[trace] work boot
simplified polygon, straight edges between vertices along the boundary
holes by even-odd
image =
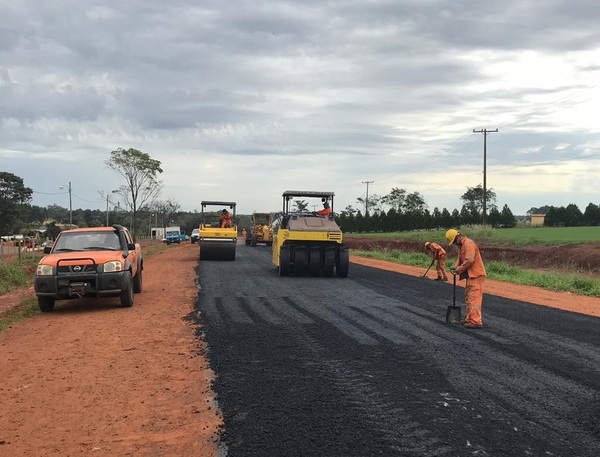
[[[484,326],[480,325],[469,323],[464,323],[464,327],[466,328],[473,329],[482,329],[483,327]]]
[[[448,280],[447,276],[446,278],[442,278],[441,281],[445,282],[449,281]]]
[[[434,281],[441,281],[444,279],[437,277],[439,278],[435,278]]]

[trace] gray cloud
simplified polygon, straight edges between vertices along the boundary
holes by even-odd
[[[98,188],[118,186],[117,178],[101,165],[112,149],[134,147],[161,158],[167,165],[164,196],[181,200],[183,208],[194,209],[198,198],[171,194],[187,184],[211,189],[211,177],[227,173],[241,190],[259,181],[273,190],[272,205],[278,205],[281,188],[298,178],[295,188],[337,183],[345,207],[364,191],[361,180],[375,179],[374,192],[384,194],[393,186],[432,195],[430,205],[458,207],[464,186],[480,182],[482,139],[472,128],[500,128],[500,132],[489,137],[490,167],[520,167],[547,161],[573,161],[586,153],[590,171],[595,169],[594,152],[600,143],[597,128],[587,121],[600,103],[596,83],[600,31],[595,22],[600,6],[583,0],[475,2],[430,0],[321,2],[316,0],[247,2],[238,1],[148,0],[90,2],[26,0],[1,6],[0,47],[0,167],[25,178],[27,185],[39,191],[56,186],[41,170],[65,170],[84,178],[94,201]],[[541,205],[538,194],[529,192],[519,207]],[[249,208],[262,193],[238,192]],[[500,198],[515,191],[515,183],[496,189]],[[196,157],[195,168],[179,169],[177,161],[186,161]],[[432,169],[444,170],[431,183]],[[210,198],[237,198],[234,191],[231,196],[206,195]],[[583,179],[573,170],[572,180]],[[206,181],[198,184],[199,173]]]

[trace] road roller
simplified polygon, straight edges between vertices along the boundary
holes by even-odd
[[[198,240],[200,248],[200,260],[227,260],[232,261],[236,259],[237,230],[236,203],[223,201],[201,201],[201,222],[199,228],[199,236]]]
[[[293,276],[334,277],[347,278],[349,269],[349,247],[343,243],[343,232],[336,222],[333,208],[334,192],[316,191],[294,191],[288,190],[283,193],[283,211],[278,214],[273,226],[273,234],[272,255],[273,263],[277,268],[280,276]],[[316,205],[312,205],[315,211],[309,211],[310,201],[320,201],[324,208],[317,212]]]

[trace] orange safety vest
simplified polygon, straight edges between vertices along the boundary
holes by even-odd
[[[436,260],[440,258],[441,257],[446,255],[446,251],[445,250],[442,246],[437,243],[433,242],[431,242],[428,249],[432,252],[433,255]]]
[[[456,269],[459,274],[466,272],[469,278],[476,278],[481,276],[486,277],[487,275],[479,249],[476,243],[469,238],[462,236],[461,240],[461,244],[459,247],[459,256],[456,263]]]
[[[230,227],[231,225],[231,216],[229,212],[225,212],[227,213],[222,213],[220,217],[221,225],[221,227]]]

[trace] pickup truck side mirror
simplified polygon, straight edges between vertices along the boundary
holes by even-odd
[[[51,246],[45,246],[43,250],[44,255],[45,254],[49,254],[51,251]]]
[[[137,248],[136,247],[135,243],[128,243],[127,248],[129,251],[133,251]]]

